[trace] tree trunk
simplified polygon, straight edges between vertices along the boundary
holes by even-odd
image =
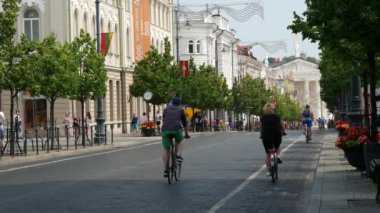
[[[85,100],[81,100],[81,118],[82,120],[81,125],[82,133],[81,131],[82,135],[82,146],[85,147],[85,142],[86,130],[84,116],[84,104]]]
[[[14,113],[13,115],[14,109],[14,98],[17,96],[14,94],[18,94],[12,89],[10,90],[11,94],[11,98],[10,115],[10,128],[8,125],[8,133],[6,133],[11,135],[10,140],[10,154],[11,156],[15,156],[15,142],[14,125]]]
[[[378,139],[377,132],[377,121],[376,123],[377,118],[377,114],[376,97],[376,68],[375,57],[375,53],[369,50],[367,54],[368,58],[370,77],[370,84],[371,104],[371,135],[372,141],[373,143],[377,143]]]
[[[364,96],[364,108],[365,124],[364,126],[369,126],[370,124],[369,116],[369,112],[368,95],[368,72],[366,71],[364,71],[362,76],[363,82],[363,87],[364,91],[363,91],[365,95]]]
[[[51,144],[50,149],[53,150],[54,148],[55,130],[54,117],[54,111],[55,99],[51,99],[50,102],[50,124],[48,130],[48,134],[47,136],[48,138],[47,145],[51,139]]]

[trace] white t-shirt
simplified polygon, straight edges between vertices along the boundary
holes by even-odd
[[[3,125],[5,121],[5,116],[3,112],[1,110],[0,113],[0,125]]]

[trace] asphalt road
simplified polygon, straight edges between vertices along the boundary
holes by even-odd
[[[184,160],[181,180],[173,185],[169,185],[163,177],[163,169],[161,157],[162,148],[160,142],[146,142],[128,147],[115,150],[47,161],[39,164],[30,163],[12,168],[6,167],[0,168],[0,212],[216,212],[305,212],[309,203],[313,184],[313,180],[322,146],[320,142],[326,132],[322,131],[315,131],[312,142],[308,144],[304,143],[304,138],[300,131],[290,131],[287,136],[283,138],[283,151],[281,155],[284,162],[279,169],[279,181],[273,185],[270,178],[265,176],[266,170],[264,166],[265,153],[257,132],[223,132],[193,137],[185,142]]]

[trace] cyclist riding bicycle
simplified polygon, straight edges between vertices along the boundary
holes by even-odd
[[[306,136],[308,129],[310,134],[309,140],[310,139],[311,141],[312,132],[311,130],[313,118],[313,114],[310,109],[310,106],[308,105],[307,104],[302,112],[301,117],[302,117],[301,120],[303,128],[303,131]],[[308,128],[305,128],[305,124],[306,126]]]
[[[283,129],[280,116],[274,113],[275,107],[276,106],[272,103],[267,103],[263,108],[263,114],[260,118],[261,126],[261,137],[266,154],[266,160],[267,170],[268,168],[267,176],[271,175],[270,174],[270,166],[271,156],[270,158],[271,153],[270,152],[274,149],[277,154],[277,156],[279,156],[280,149],[280,145],[282,141],[282,136],[285,135]],[[277,159],[278,163],[282,163],[282,161],[279,157]]]
[[[184,137],[189,138],[187,127],[187,121],[184,110],[180,107],[181,100],[179,97],[175,97],[172,101],[172,104],[165,108],[163,112],[163,124],[161,129],[162,131],[162,144],[164,149],[162,158],[163,158],[164,173],[164,177],[167,177],[168,173],[166,169],[167,161],[168,161],[171,143],[172,138],[176,139],[175,140],[175,144],[179,146],[178,147],[177,160],[181,162],[183,159],[182,157],[183,143],[182,141]],[[185,132],[185,136],[183,136],[183,129]]]

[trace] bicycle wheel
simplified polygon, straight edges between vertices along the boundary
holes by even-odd
[[[181,172],[182,162],[179,162],[176,158],[175,163],[176,164],[175,177],[176,181],[179,181],[181,174]],[[176,152],[174,153],[178,153],[178,150],[177,152],[178,145],[176,145]]]
[[[271,163],[271,171],[272,183],[276,183],[275,182],[278,178],[277,167],[278,169],[277,164],[277,155],[274,153],[273,155],[272,153],[271,160],[272,158]]]
[[[306,143],[310,143],[310,129],[308,128],[306,132]]]
[[[168,157],[167,166],[166,166],[168,173],[167,175],[168,183],[171,184],[173,183],[174,171],[173,164],[175,157],[172,153],[173,153],[172,150],[174,148],[170,148],[170,152]]]

